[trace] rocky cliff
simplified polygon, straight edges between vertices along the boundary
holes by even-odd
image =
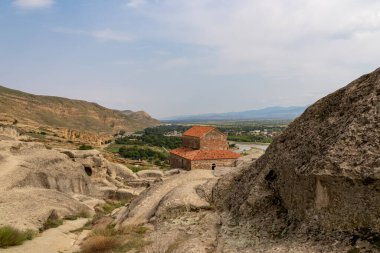
[[[147,127],[158,125],[160,122],[152,118],[146,113],[136,112],[123,113],[122,111],[112,110],[101,106],[97,104],[79,100],[48,96],[38,96],[10,89],[0,86],[0,121],[3,123],[16,123],[19,125],[43,126],[50,127],[72,129],[74,130],[107,134],[111,134],[120,130],[129,131],[141,130]]]
[[[321,99],[311,106],[284,131],[270,146],[264,155],[253,164],[235,175],[231,175],[220,181],[214,191],[214,198],[221,208],[232,213],[234,220],[241,224],[251,221],[259,232],[267,236],[280,238],[292,233],[296,233],[317,238],[329,234],[334,234],[334,240],[339,239],[339,235],[351,236],[352,246],[360,239],[380,246],[380,103],[380,68],[372,73],[362,76],[345,87]]]

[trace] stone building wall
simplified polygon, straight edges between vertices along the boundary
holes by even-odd
[[[200,139],[196,137],[187,136],[183,136],[182,139],[182,146],[185,147],[195,149],[200,149]]]
[[[200,139],[200,149],[203,150],[226,150],[228,149],[228,145],[227,136],[223,134],[218,131],[214,130],[205,135],[204,137]]]
[[[171,154],[169,159],[171,168],[181,168],[186,170],[190,170],[191,168],[191,162],[188,160],[179,156],[172,154]]]
[[[211,170],[212,169],[212,165],[215,164],[217,168],[218,167],[235,167],[236,163],[236,159],[221,159],[217,160],[199,160],[191,161],[191,169],[207,169]]]

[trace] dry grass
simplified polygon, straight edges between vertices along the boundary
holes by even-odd
[[[133,249],[139,252],[149,243],[144,240],[145,233],[149,230],[143,226],[131,227],[121,230],[117,230],[111,225],[110,225],[103,229],[97,229],[93,230],[90,236],[85,240],[81,246],[82,253],[99,252],[128,252]]]
[[[84,209],[80,210],[77,214],[72,215],[68,215],[63,218],[65,220],[75,220],[79,218],[90,218],[91,216],[91,215],[88,210],[85,210]]]
[[[24,241],[33,239],[34,233],[31,231],[21,231],[10,226],[3,226],[5,227],[0,227],[0,248],[6,248],[12,246],[21,245]]]
[[[108,236],[100,235],[94,235],[89,238],[81,245],[81,249],[83,253],[89,253],[104,252],[108,252],[120,247],[122,244],[121,240],[117,238]]]

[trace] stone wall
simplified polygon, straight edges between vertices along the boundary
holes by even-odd
[[[235,167],[236,163],[236,159],[221,159],[217,160],[201,160],[191,161],[191,169],[212,169],[212,165],[215,164],[217,168],[218,167]]]
[[[200,149],[200,139],[196,137],[184,136],[182,138],[182,146],[185,147],[195,149]]]
[[[228,148],[227,136],[223,134],[218,131],[215,130],[208,133],[202,138],[200,140],[200,149],[203,150],[227,150]]]
[[[171,168],[180,168],[188,170],[192,169],[191,168],[191,162],[188,160],[179,156],[177,156],[173,154],[171,154],[169,160],[170,160],[170,164]]]

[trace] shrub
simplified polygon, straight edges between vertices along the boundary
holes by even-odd
[[[34,234],[31,230],[25,231],[21,231],[10,226],[3,226],[5,227],[0,227],[0,248],[6,248],[12,246],[21,245],[24,241],[33,239]]]
[[[134,252],[141,252],[142,248],[148,243],[144,239],[145,233],[149,230],[142,226],[132,227],[128,227],[121,230],[116,230],[111,224],[105,228],[99,229],[95,229],[83,243],[81,246],[82,253],[111,252],[128,252],[134,249]]]
[[[234,143],[230,143],[229,146],[229,148],[236,148],[236,144]]]
[[[82,144],[79,148],[79,150],[91,150],[94,148],[90,145]]]
[[[55,228],[63,224],[63,220],[60,218],[59,217],[56,211],[53,211],[44,223],[42,228],[39,230],[43,231],[51,228]]]
[[[43,225],[43,229],[42,229],[43,231],[51,228],[55,228],[63,224],[63,220],[61,219],[54,220],[50,219],[48,219]]]

